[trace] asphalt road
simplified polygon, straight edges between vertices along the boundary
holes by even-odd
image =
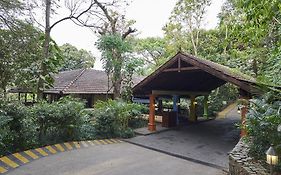
[[[10,175],[144,175],[148,174],[177,175],[217,175],[224,174],[221,170],[207,166],[195,163],[171,156],[161,153],[123,142],[118,144],[100,145],[61,153],[42,158],[20,167],[13,170],[8,173]]]
[[[196,162],[200,161],[204,164],[208,164],[215,167],[217,166],[227,170],[228,168],[228,154],[235,146],[239,140],[240,136],[239,137],[240,132],[235,125],[235,124],[240,122],[240,117],[235,108],[226,115],[226,118],[213,120],[204,122],[203,123],[189,124],[180,128],[167,131],[156,134],[144,136],[138,136],[128,140],[130,142],[147,147],[151,148],[155,150],[162,151],[171,154],[180,156]]]

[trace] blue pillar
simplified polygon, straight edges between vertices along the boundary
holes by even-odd
[[[177,125],[179,125],[178,110],[178,104],[177,104],[179,100],[179,97],[177,95],[173,95],[173,111],[177,113],[176,114]]]

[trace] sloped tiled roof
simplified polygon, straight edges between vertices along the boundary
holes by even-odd
[[[54,77],[55,81],[53,87],[45,90],[44,93],[67,94],[107,94],[107,90],[109,94],[113,94],[113,90],[111,81],[109,81],[109,86],[110,90],[108,91],[108,79],[107,74],[103,71],[91,69],[76,69],[78,70],[65,71],[61,72]],[[136,78],[135,80],[135,84],[139,82],[143,78]]]
[[[249,93],[254,94],[259,94],[258,84],[255,79],[240,72],[219,64],[211,61],[198,58],[192,55],[179,52],[151,74],[144,79],[133,88],[134,95],[144,95],[151,94],[153,90],[178,91],[187,91],[191,92],[195,91],[204,92],[209,92],[213,90],[227,82],[231,83],[237,86],[243,90]],[[198,70],[184,71],[180,71],[181,67],[181,64],[185,64],[185,68],[195,68]],[[176,71],[166,71],[169,70],[174,70],[176,67]]]

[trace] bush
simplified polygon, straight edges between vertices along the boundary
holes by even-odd
[[[130,129],[129,123],[133,123],[129,121],[133,121],[138,119],[137,118],[141,115],[142,110],[145,108],[141,105],[131,103],[127,103],[120,100],[109,100],[106,102],[99,101],[95,106],[93,117],[94,125],[96,130],[96,134],[100,137],[102,138],[119,137],[126,137],[124,138],[132,137],[134,134],[132,129]]]
[[[90,123],[89,116],[85,113],[83,113],[84,107],[84,103],[77,99],[72,98],[68,97],[65,97],[56,102],[50,104],[44,101],[35,105],[32,109],[33,116],[37,119],[36,122],[38,129],[39,139],[39,143],[43,145],[48,144],[61,142],[73,140],[79,140],[84,139],[85,135],[88,135],[87,138],[94,137],[93,131],[93,127]],[[92,133],[86,133],[90,131]]]
[[[15,152],[21,151],[26,149],[67,141],[74,140],[95,139],[95,130],[93,125],[91,122],[91,116],[88,112],[84,110],[84,103],[76,99],[70,98],[67,97],[51,104],[43,101],[31,107],[27,107],[20,103],[16,102],[8,102],[4,100],[1,100],[0,105],[0,156]]]
[[[253,156],[259,160],[265,161],[265,153],[268,148],[272,143],[274,145],[277,152],[280,157],[281,149],[281,133],[278,133],[277,128],[281,123],[281,101],[277,101],[269,102],[264,98],[262,99],[256,99],[251,101],[251,106],[248,114],[247,115],[247,124],[246,128],[248,132],[248,137],[250,148],[250,152]],[[278,169],[281,170],[281,164],[279,161]]]
[[[19,103],[15,102],[13,103],[9,103],[5,100],[1,100],[0,105],[0,155],[9,154],[9,153],[18,151],[27,148],[31,147],[36,144],[36,140],[34,138],[36,132],[36,128],[32,124],[33,120],[28,109],[23,105]]]

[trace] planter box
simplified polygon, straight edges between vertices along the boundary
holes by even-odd
[[[176,127],[177,123],[177,112],[172,111],[170,112],[163,112],[162,115],[162,127]]]

